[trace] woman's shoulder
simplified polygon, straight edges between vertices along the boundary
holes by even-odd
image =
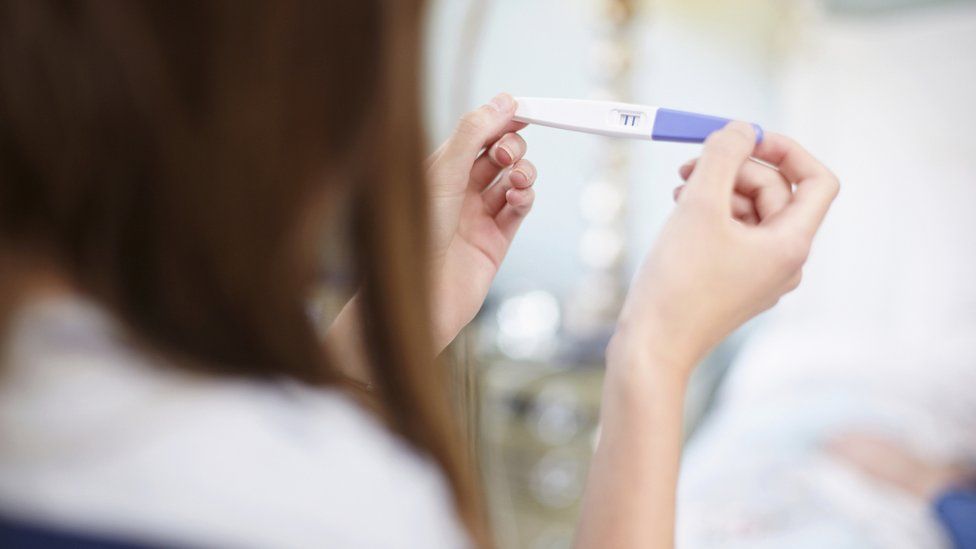
[[[0,451],[0,511],[78,528],[190,544],[258,546],[300,546],[321,544],[344,546],[462,546],[464,538],[456,521],[448,486],[436,466],[382,426],[378,420],[339,391],[305,386],[299,383],[207,379],[163,367],[132,349],[114,343],[106,319],[94,311],[62,309],[53,319],[35,314],[9,345],[0,390],[0,428],[6,439]]]

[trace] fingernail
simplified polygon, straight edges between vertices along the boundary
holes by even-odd
[[[508,93],[502,93],[495,96],[489,103],[497,112],[506,112],[512,109],[514,105],[514,100]]]
[[[519,187],[526,186],[529,182],[529,177],[527,173],[521,169],[516,169],[511,172],[510,176],[510,180],[515,186]]]
[[[495,151],[495,160],[501,165],[506,166],[512,163],[514,156],[511,151],[507,149],[504,145],[497,145]]]

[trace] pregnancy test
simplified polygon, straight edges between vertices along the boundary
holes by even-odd
[[[520,97],[516,99],[518,106],[514,117],[517,121],[551,127],[614,137],[624,137],[638,139],[690,143],[702,143],[711,133],[723,127],[732,120],[724,118],[671,109],[618,102],[553,98]],[[764,133],[760,126],[752,124],[756,131],[756,143],[761,142]]]

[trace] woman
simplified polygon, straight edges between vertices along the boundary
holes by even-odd
[[[409,547],[489,545],[479,493],[456,433],[443,377],[433,359],[475,314],[532,200],[535,172],[513,119],[514,101],[505,93],[463,117],[452,137],[423,164],[417,78],[421,6],[414,1],[209,3],[204,6],[141,2],[70,3],[8,0],[0,4],[0,267],[4,345],[0,389],[0,509],[9,539],[154,545]],[[672,544],[674,486],[680,451],[680,413],[686,380],[695,362],[725,335],[797,285],[810,242],[838,189],[834,176],[796,144],[772,133],[757,148],[749,125],[734,124],[710,137],[700,159],[681,168],[686,180],[676,208],[633,283],[608,352],[601,438],[590,473],[578,538],[580,547],[663,547]],[[321,343],[304,306],[321,266],[318,250],[328,234],[340,235],[360,287]]]

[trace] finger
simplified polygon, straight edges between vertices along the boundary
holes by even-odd
[[[764,139],[755,149],[754,156],[766,162],[780,170],[788,180],[794,183],[807,179],[830,173],[825,166],[818,161],[808,152],[793,140],[780,134],[769,132],[765,134]]]
[[[518,209],[524,212],[531,208],[534,201],[535,193],[534,189],[528,188],[523,189],[513,188],[507,191],[505,195],[506,201],[506,207],[510,207]]]
[[[736,175],[742,163],[746,161],[753,149],[756,137],[754,128],[749,124],[741,122],[731,122],[722,129],[711,134],[706,140],[702,154],[688,179],[689,187],[693,192],[716,202],[727,205],[733,190]]]
[[[731,213],[732,217],[742,222],[751,225],[759,224],[760,219],[756,211],[753,201],[749,198],[738,193],[734,193],[732,197],[731,206]],[[682,185],[674,189],[674,200],[678,201],[685,187],[686,186]]]
[[[456,126],[454,131],[448,139],[435,163],[446,161],[465,163],[469,166],[473,163],[482,150],[503,135],[513,130],[509,129],[509,124],[515,124],[513,118],[516,107],[516,103],[513,97],[505,92],[496,96],[488,103],[463,115]]]
[[[519,189],[512,188],[506,194],[506,204],[498,214],[495,219],[500,231],[504,235],[507,240],[511,241],[514,237],[522,222],[528,214],[534,204],[535,192],[533,188]]]
[[[509,179],[513,187],[519,189],[525,189],[532,186],[536,178],[536,168],[530,161],[526,160],[518,161],[509,175]]]
[[[775,133],[767,133],[763,141],[755,152],[755,156],[778,168],[787,181],[796,185],[792,201],[781,213],[776,215],[776,222],[797,228],[809,237],[813,236],[821,224],[829,208],[839,191],[839,182],[834,174],[808,152],[791,139]]]
[[[760,220],[766,219],[782,210],[791,202],[793,195],[791,185],[778,170],[754,161],[747,161],[741,167],[736,182],[735,191],[747,197],[753,202],[755,210]]]
[[[769,166],[750,159],[743,163],[737,172],[734,187],[734,194],[742,195],[754,202],[754,210],[760,221],[766,219],[784,208],[792,200],[792,186],[778,170]],[[679,168],[681,178],[687,180],[694,171],[697,164],[697,159],[691,159]],[[733,199],[733,207],[737,201]]]
[[[524,190],[530,188],[535,179],[535,168],[527,159],[519,161],[494,184],[483,192],[482,197],[486,213],[492,217],[497,216],[507,202],[508,191],[513,189]],[[520,180],[524,175],[526,181]]]
[[[757,212],[753,201],[750,199],[738,193],[733,193],[731,204],[732,217],[741,222],[748,225],[756,225],[760,222],[760,218]]]
[[[478,192],[482,191],[494,181],[503,168],[511,165],[523,157],[527,149],[527,144],[522,137],[514,133],[508,133],[503,136],[478,157],[472,167],[469,188]]]
[[[498,132],[487,139],[485,146],[496,140],[505,134],[517,132],[525,128],[528,124],[521,122],[517,122],[513,120],[507,124]],[[425,159],[424,166],[428,171],[443,155],[451,139],[444,142],[432,153]]]
[[[516,133],[506,133],[493,144],[488,150],[490,158],[500,167],[505,167],[512,164],[524,156],[527,150],[527,144],[522,136]]]

